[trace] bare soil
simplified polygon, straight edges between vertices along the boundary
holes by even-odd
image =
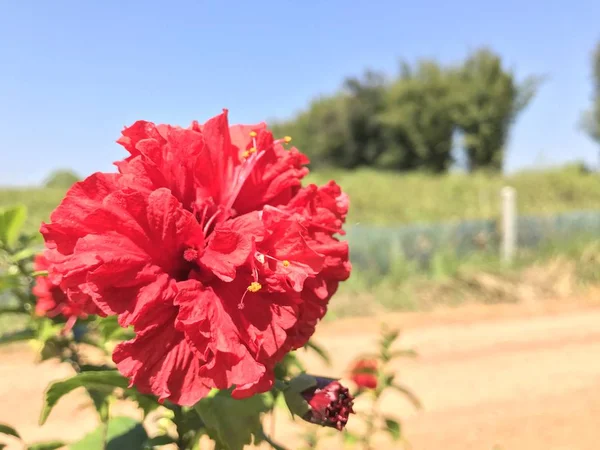
[[[597,450],[600,446],[600,307],[597,300],[600,292],[589,292],[585,297],[508,305],[470,305],[427,313],[402,313],[341,320],[321,325],[315,340],[327,349],[332,358],[332,367],[325,367],[313,354],[303,354],[302,358],[313,373],[339,376],[357,354],[374,350],[381,323],[403,329],[400,346],[414,348],[420,356],[416,359],[403,359],[395,367],[399,379],[420,397],[424,409],[417,411],[401,396],[394,393],[383,399],[382,410],[402,421],[404,435],[413,450]],[[28,442],[51,439],[74,440],[94,428],[98,422],[84,394],[74,392],[60,402],[43,428],[37,425],[43,391],[49,381],[69,376],[70,368],[51,362],[35,364],[33,351],[24,346],[13,346],[0,353],[0,423],[7,423],[17,428]],[[290,424],[284,411],[277,414],[276,438],[290,448],[299,448],[297,433],[299,426]],[[382,449],[402,448],[400,444],[384,440],[382,436],[375,447]],[[137,414],[129,404],[114,407],[114,414]],[[326,442],[323,448],[342,448],[338,440]],[[14,441],[7,439],[7,450],[22,448]]]

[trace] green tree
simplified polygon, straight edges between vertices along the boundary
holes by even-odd
[[[311,161],[311,167],[336,167],[340,163],[335,159],[343,152],[343,148],[348,138],[347,122],[345,120],[345,100],[340,94],[329,97],[322,97],[312,101],[307,109],[289,121],[273,124],[272,129],[274,135],[279,137],[288,135],[293,138],[293,144],[309,157]]]
[[[445,172],[453,161],[451,155],[454,126],[452,111],[452,85],[448,72],[433,61],[421,61],[414,70],[407,64],[403,64],[399,78],[392,84],[387,94],[386,108],[380,116],[380,120],[391,135],[391,142],[381,164],[383,167],[405,170],[424,169],[435,172]]]
[[[590,110],[585,112],[584,117],[584,128],[591,138],[598,142],[600,145],[600,41],[598,43],[592,57],[593,75],[593,104]]]
[[[62,188],[67,189],[73,185],[73,184],[81,179],[76,173],[71,170],[67,169],[60,169],[54,171],[48,176],[44,182],[44,187],[51,188]]]
[[[347,78],[340,93],[313,101],[308,109],[294,119],[273,127],[278,135],[292,135],[296,146],[311,158],[312,167],[330,166],[351,169],[363,166],[372,166],[396,170],[426,170],[438,173],[446,172],[453,162],[453,138],[457,130],[462,132],[468,168],[474,170],[485,168],[498,171],[502,169],[505,145],[512,125],[518,115],[532,99],[539,85],[540,78],[530,77],[518,84],[513,73],[504,69],[500,57],[489,50],[484,49],[473,53],[461,66],[446,68],[433,61],[421,61],[414,68],[404,63],[399,77],[390,83],[379,73],[368,71],[360,78]]]
[[[497,171],[502,170],[505,146],[511,126],[520,112],[529,104],[538,89],[541,79],[537,77],[528,77],[523,83],[518,84],[513,73],[504,69],[500,57],[488,49],[481,49],[472,54],[460,68],[455,71],[454,96],[454,114],[455,122],[464,134],[464,146],[467,153],[468,164],[471,171],[484,168]]]
[[[381,155],[388,150],[393,143],[389,128],[379,119],[388,106],[386,98],[389,93],[389,88],[383,75],[368,70],[362,78],[348,78],[344,84],[345,93],[344,100],[344,115],[341,119],[345,122],[346,140],[342,148],[333,156],[339,167],[352,168],[376,165]]]
[[[292,135],[295,145],[310,157],[312,167],[329,166],[351,169],[363,166],[373,166],[380,156],[390,145],[389,137],[386,133],[386,127],[380,122],[379,117],[386,107],[387,83],[382,75],[368,70],[362,78],[348,78],[344,83],[342,91],[334,96],[321,98],[312,102],[308,109],[293,120],[273,126],[273,131],[278,135]]]

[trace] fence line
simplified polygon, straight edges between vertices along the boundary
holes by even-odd
[[[514,258],[517,245],[517,220],[516,197],[516,190],[511,187],[507,186],[501,189],[501,212],[502,222],[501,239],[502,243],[501,248],[501,255],[502,261],[506,264],[511,264]]]
[[[513,261],[517,252],[526,249],[535,251],[545,245],[553,245],[570,240],[578,239],[591,241],[600,239],[600,210],[574,211],[547,216],[518,216],[516,209],[516,191],[503,190],[499,209],[504,212],[499,219],[471,220],[459,222],[412,224],[393,227],[385,226],[350,225],[344,238],[350,245],[351,259],[356,270],[372,270],[380,274],[388,273],[400,258],[414,262],[421,269],[428,271],[436,254],[443,251],[452,253],[454,258],[461,259],[466,258],[476,253],[483,253],[500,258],[508,263]]]

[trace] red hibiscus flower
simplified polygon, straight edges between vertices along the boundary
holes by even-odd
[[[212,388],[224,389],[234,386],[233,395],[238,398],[269,390],[273,384],[273,367],[287,352],[305,345],[338,285],[350,272],[347,244],[336,239],[347,214],[348,201],[337,185],[300,187],[309,160],[295,148],[284,149],[288,139],[275,141],[265,125],[228,127],[226,111],[202,125],[195,122],[188,129],[139,121],[124,130],[119,142],[131,155],[117,163],[118,174],[97,173],[74,185],[51,217],[51,224],[41,224],[49,261],[49,280],[68,292],[80,292],[89,296],[103,315],[117,315],[121,326],[134,326],[136,338],[118,345],[112,356],[119,369],[139,390],[184,405],[194,404]]]
[[[79,292],[72,292],[69,297],[60,287],[50,282],[48,278],[44,276],[37,276],[32,292],[37,298],[35,310],[36,314],[40,316],[54,317],[61,315],[67,319],[66,331],[70,330],[73,326],[78,318],[85,318],[90,314],[95,314],[97,309],[94,303],[90,301],[89,297]],[[34,270],[39,271],[47,270],[49,266],[47,259],[41,253],[35,256],[34,265]]]
[[[376,360],[360,359],[354,363],[350,370],[350,375],[353,382],[361,389],[376,389],[378,382],[377,378],[378,364]]]

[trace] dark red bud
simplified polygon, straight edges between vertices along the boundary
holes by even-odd
[[[376,389],[378,382],[377,374],[378,364],[376,360],[361,359],[354,363],[350,371],[350,376],[352,380],[357,386],[360,389]]]
[[[353,398],[350,394],[348,389],[342,385],[337,380],[321,377],[314,377],[317,382],[316,386],[314,386],[300,393],[310,406],[310,410],[302,418],[309,422],[323,426],[336,428],[341,431],[347,423],[350,414],[354,413],[353,408]]]

